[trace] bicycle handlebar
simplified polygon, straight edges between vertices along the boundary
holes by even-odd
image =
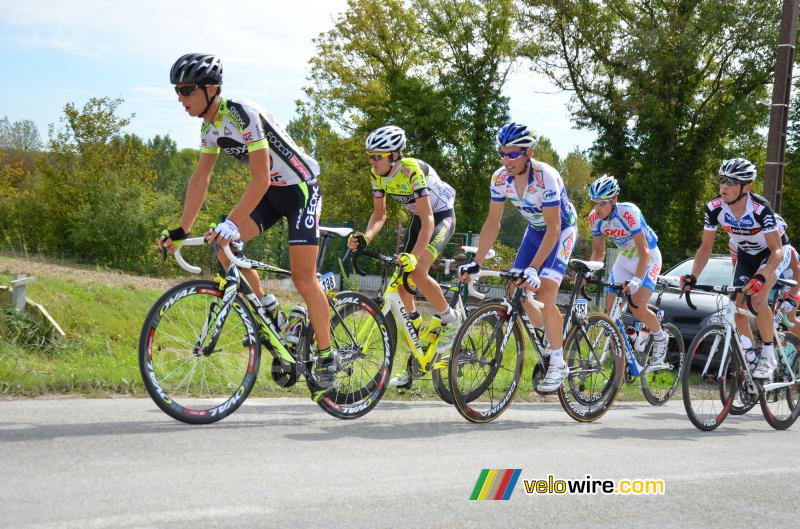
[[[380,262],[386,266],[400,267],[401,266],[396,257],[390,257],[374,251],[363,249],[359,251],[353,251],[351,254],[351,259],[352,265],[356,273],[361,276],[366,276],[367,274],[359,267],[358,263],[359,257],[364,256]],[[409,285],[408,278],[410,273],[403,271],[401,278],[403,287],[411,294],[415,296],[419,295],[419,290]]]
[[[183,240],[181,246],[175,246],[175,251],[173,254],[174,258],[181,268],[190,273],[197,274],[201,273],[202,268],[190,264],[181,256],[181,248],[185,246],[199,246],[207,244],[207,238],[202,236],[198,237],[190,238]],[[163,253],[166,259],[166,248],[162,248]]]

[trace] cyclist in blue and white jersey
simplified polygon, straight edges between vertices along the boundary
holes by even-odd
[[[225,220],[208,233],[210,242],[226,245],[238,235],[242,241],[247,241],[265,231],[285,217],[288,222],[289,256],[293,282],[306,303],[317,342],[318,357],[313,371],[318,384],[323,389],[332,387],[335,375],[335,358],[330,346],[330,323],[327,299],[316,277],[319,233],[319,218],[322,202],[318,181],[319,164],[299,148],[285,130],[276,123],[272,115],[247,100],[221,97],[222,65],[220,58],[211,54],[192,53],[179,57],[170,70],[170,81],[174,86],[179,101],[190,116],[202,118],[200,159],[187,187],[181,225],[166,232],[158,244],[171,249],[186,238],[206,197],[213,168],[221,151],[249,165],[252,178],[238,203],[230,212]],[[242,272],[257,295],[265,296],[256,270],[247,269]],[[230,263],[221,252],[217,257],[227,270]]]
[[[707,204],[704,219],[704,230],[701,245],[696,254],[691,275],[681,277],[681,287],[686,291],[697,282],[697,277],[704,268],[712,251],[717,229],[720,225],[730,236],[730,241],[737,251],[734,271],[733,286],[743,286],[742,292],[751,296],[752,305],[758,313],[756,323],[763,341],[761,355],[752,376],[761,379],[770,379],[775,368],[773,314],[768,302],[768,293],[775,284],[784,255],[779,228],[775,215],[766,200],[750,191],[756,176],[756,166],[742,157],[723,161],[718,171],[720,193]],[[737,313],[735,317],[740,334],[746,335],[750,324],[746,315]],[[744,295],[738,294],[736,301],[738,307],[744,304]]]
[[[605,239],[611,240],[619,249],[619,254],[612,268],[609,281],[623,283],[633,302],[638,308],[630,307],[633,314],[650,329],[654,340],[651,364],[658,364],[664,361],[667,349],[668,337],[661,327],[657,317],[648,307],[648,301],[656,286],[656,280],[660,272],[662,261],[656,234],[647,224],[641,210],[631,202],[618,202],[620,188],[615,177],[603,175],[590,185],[589,194],[595,208],[590,213],[588,219],[593,239],[591,260],[603,262],[606,252]],[[616,296],[610,293],[607,297],[607,310],[610,310]]]
[[[482,263],[498,236],[505,201],[509,200],[529,223],[513,264],[513,269],[527,288],[536,291],[537,300],[545,304],[541,312],[528,304],[524,305],[532,322],[539,327],[543,322],[550,346],[544,354],[550,358],[548,371],[537,389],[541,392],[551,392],[557,390],[568,373],[568,368],[563,358],[562,343],[563,318],[556,304],[556,295],[578,237],[575,209],[567,196],[561,176],[555,168],[532,157],[539,137],[523,124],[512,122],[502,127],[497,134],[498,153],[503,165],[491,176],[490,187],[491,200],[488,214],[480,234],[478,250],[474,260],[460,267],[459,271],[462,277],[479,271]]]

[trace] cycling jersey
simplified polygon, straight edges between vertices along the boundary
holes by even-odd
[[[244,99],[227,99],[221,98],[216,120],[212,123],[205,121],[201,129],[201,152],[206,153],[218,154],[221,150],[243,162],[248,162],[250,152],[269,148],[271,166],[270,171],[271,185],[282,186],[295,185],[305,181],[312,181],[319,176],[320,169],[317,161],[298,147],[288,134],[275,120],[273,116],[254,103]]]
[[[657,248],[658,237],[646,222],[642,213],[636,205],[628,202],[618,202],[614,207],[608,218],[603,218],[595,209],[590,212],[588,219],[592,235],[596,237],[602,236],[613,242],[620,250],[620,255],[630,258],[638,257],[638,252],[633,237],[640,232],[644,234],[646,244],[648,249]]]
[[[528,183],[523,197],[519,197],[515,187],[514,176],[501,167],[493,174],[490,184],[491,201],[502,202],[509,199],[514,207],[518,209],[533,230],[544,231],[546,227],[542,211],[542,207],[560,206],[561,229],[576,225],[576,210],[567,196],[563,182],[557,170],[547,164],[532,159],[528,176]]]
[[[438,212],[453,209],[455,198],[455,192],[453,188],[441,179],[433,168],[423,161],[413,158],[403,157],[396,163],[387,176],[380,176],[371,168],[371,180],[373,196],[379,198],[388,195],[402,204],[412,215],[417,215],[416,200],[427,195],[431,203],[432,212]]]
[[[749,192],[745,199],[745,212],[738,220],[719,194],[707,204],[704,219],[704,230],[715,231],[719,225],[729,234],[732,246],[751,255],[756,255],[768,248],[764,235],[779,230],[775,215],[764,198]]]
[[[780,214],[775,214],[775,218],[781,239],[781,244],[786,252],[786,247],[791,248],[791,244],[786,231],[788,226],[786,222]],[[737,255],[738,249],[731,239],[729,242],[729,251],[734,266],[737,262]]]

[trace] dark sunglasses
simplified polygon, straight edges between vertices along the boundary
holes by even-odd
[[[524,150],[520,151],[516,151],[508,152],[498,151],[498,154],[501,159],[506,158],[510,160],[515,160],[525,154]]]
[[[739,185],[742,183],[741,182],[731,177],[729,177],[723,176],[719,178],[719,184],[721,185],[725,185],[730,187]]]
[[[369,152],[368,155],[369,159],[373,161],[379,161],[392,155],[390,152],[383,152],[377,153]]]
[[[174,87],[176,94],[181,95],[187,97],[193,94],[198,87],[198,85],[186,85],[181,87],[177,86]]]

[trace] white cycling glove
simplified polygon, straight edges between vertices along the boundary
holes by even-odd
[[[234,222],[227,218],[225,221],[217,225],[213,232],[217,233],[219,236],[229,240],[234,240],[239,233],[238,226]]]
[[[538,288],[541,283],[536,269],[532,267],[528,267],[524,269],[512,269],[512,272],[516,274],[518,278],[522,279],[524,282],[526,284],[533,288]]]

